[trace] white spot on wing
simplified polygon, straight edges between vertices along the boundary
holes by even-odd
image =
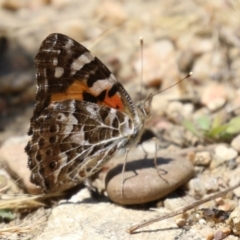
[[[70,114],[69,117],[68,122],[72,124],[73,125],[77,125],[78,124],[78,120],[73,116],[75,115]]]
[[[87,106],[86,104],[86,110],[93,116],[97,115],[96,114],[96,111],[91,107],[93,106]]]
[[[111,73],[109,77],[109,80],[114,83],[118,82],[114,75]]]
[[[78,144],[83,143],[85,140],[85,136],[83,131],[79,131],[81,132],[78,132],[72,135],[71,137],[71,141]]]
[[[70,39],[69,38],[65,46],[65,47],[68,51],[72,45],[73,47],[73,41]]]
[[[65,70],[61,67],[57,67],[55,68],[55,72],[54,76],[55,78],[59,78],[63,75],[64,71]]]
[[[57,66],[58,62],[58,60],[59,59],[55,58],[53,60],[53,65],[56,66]]]
[[[51,49],[43,49],[40,51],[44,52],[48,52],[46,53],[53,52],[53,50]]]
[[[99,81],[94,82],[93,86],[90,88],[92,92],[93,91],[97,95],[99,94],[104,90],[110,89],[113,85],[109,80],[109,78],[103,80],[102,79]]]
[[[113,108],[110,108],[110,114],[116,114],[116,112],[117,110]]]
[[[47,78],[46,68],[43,69],[43,74],[44,78]]]
[[[73,75],[78,71],[86,64],[91,62],[94,58],[90,52],[85,52],[85,53],[81,55],[76,59],[72,62],[71,67],[71,75]]]

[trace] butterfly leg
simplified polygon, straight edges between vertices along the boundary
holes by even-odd
[[[161,176],[165,174],[168,173],[164,170],[158,167],[157,158],[157,140],[155,137],[151,139],[154,141],[155,145],[155,151],[154,164],[160,178],[166,182],[167,183],[169,182]],[[158,173],[161,172],[160,171],[164,173],[162,174]]]
[[[125,182],[124,178],[123,174],[124,174],[126,166],[128,153],[129,153],[129,148],[127,148],[126,151],[126,155],[122,170],[122,176],[121,191],[121,195],[123,198],[124,192],[124,180]]]
[[[144,144],[140,144],[141,147],[145,155],[144,154],[144,158],[147,158],[148,154],[148,153],[145,149],[143,145]]]

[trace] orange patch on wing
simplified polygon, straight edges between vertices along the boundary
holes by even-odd
[[[51,101],[54,102],[58,102],[66,100],[76,100],[83,101],[83,97],[82,93],[85,92],[87,92],[91,94],[96,97],[90,90],[86,83],[87,82],[83,79],[84,80],[76,80],[67,88],[65,92],[60,93],[56,93],[51,96]],[[118,94],[113,95],[112,97],[108,97],[106,93],[106,96],[104,100],[102,102],[98,101],[98,104],[101,105],[106,106],[122,111],[124,111],[124,105],[121,98]]]
[[[116,94],[110,98],[108,97],[105,98],[103,102],[103,105],[105,105],[118,110],[122,111],[124,110],[124,106],[122,100],[118,95],[119,94]]]
[[[82,92],[84,91],[89,92],[89,90],[85,82],[85,80],[80,80],[82,81],[76,80],[67,88],[65,92],[60,93],[56,93],[52,95],[51,100],[52,102],[56,101],[73,100],[83,100]]]

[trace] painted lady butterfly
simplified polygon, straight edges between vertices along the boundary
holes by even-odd
[[[41,187],[44,192],[62,191],[78,184],[99,170],[107,160],[111,158],[118,149],[137,143],[141,135],[145,121],[150,113],[151,96],[139,106],[134,105],[128,93],[103,63],[88,50],[77,42],[62,34],[55,33],[49,35],[42,43],[35,59],[37,86],[36,103],[29,131],[32,136],[25,149],[29,157],[28,164],[31,171],[31,182]]]

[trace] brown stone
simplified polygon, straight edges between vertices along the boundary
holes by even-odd
[[[156,169],[154,162],[155,153],[148,154],[148,158],[141,157],[143,153],[140,148],[130,152],[127,158],[136,159],[133,161],[127,162],[125,171],[122,176],[122,172],[123,165],[119,164],[111,170],[108,173],[106,177],[106,187],[109,198],[113,201],[117,203],[126,205],[131,204],[140,204],[156,200],[161,198],[173,191],[191,178],[194,172],[192,163],[185,158],[175,155],[161,156],[159,151],[157,155],[162,157],[158,157],[157,162],[158,169]],[[122,177],[124,178],[123,190],[123,194],[122,191]]]

